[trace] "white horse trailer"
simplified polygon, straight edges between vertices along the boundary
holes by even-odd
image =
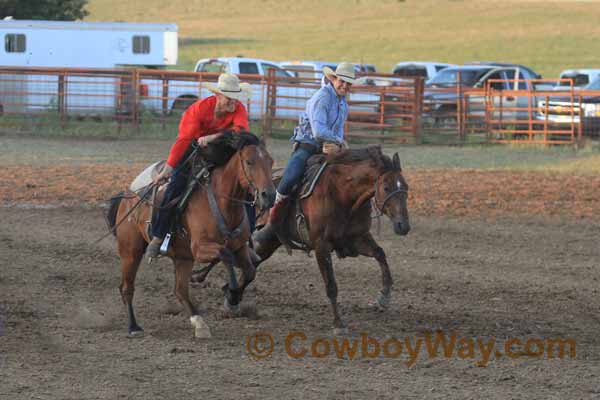
[[[163,68],[177,63],[178,49],[178,27],[174,24],[123,23],[119,22],[75,22],[53,21],[0,20],[0,34],[5,45],[0,48],[0,67],[51,68],[125,68],[129,67],[152,68]],[[14,73],[4,73],[0,75],[0,104],[5,112],[26,113],[56,109],[58,102],[65,112],[83,114],[106,114],[118,112],[123,108],[123,100],[127,91],[131,91],[131,85],[123,81],[120,76],[109,72],[92,77],[83,71],[81,75],[68,75],[61,80],[58,73],[40,72],[19,73],[16,69]]]

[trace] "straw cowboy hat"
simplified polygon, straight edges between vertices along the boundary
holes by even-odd
[[[332,77],[336,77],[341,79],[351,84],[355,83],[356,78],[354,64],[346,62],[342,62],[336,68],[335,72],[327,66],[323,68],[323,74],[328,78]]]
[[[221,94],[229,98],[241,101],[247,100],[251,95],[252,88],[250,84],[244,82],[240,83],[239,79],[236,75],[228,73],[222,73],[219,77],[216,85],[208,83],[204,83],[203,86],[212,92]]]

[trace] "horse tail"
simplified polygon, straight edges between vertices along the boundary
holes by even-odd
[[[124,195],[124,192],[121,192],[111,198],[109,202],[109,207],[105,217],[109,230],[112,231],[113,235],[116,236],[116,232],[115,227],[116,223],[116,219],[119,206]]]

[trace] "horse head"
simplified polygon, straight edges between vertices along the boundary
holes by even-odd
[[[408,192],[409,188],[403,176],[399,156],[395,153],[392,160],[392,166],[385,171],[377,180],[375,186],[374,203],[379,213],[384,214],[391,220],[393,224],[394,232],[399,235],[405,235],[409,233],[410,229],[410,225],[407,204]]]
[[[240,161],[239,176],[241,185],[250,193],[254,194],[254,200],[261,210],[267,210],[273,206],[275,199],[276,191],[272,179],[272,172],[273,160],[263,144],[259,142],[251,142],[242,146],[238,152]]]

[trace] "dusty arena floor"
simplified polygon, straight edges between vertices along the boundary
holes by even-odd
[[[194,340],[191,325],[173,297],[173,270],[167,259],[141,268],[138,276],[135,306],[145,337],[128,339],[126,313],[118,292],[120,273],[113,238],[94,243],[106,230],[100,205],[109,193],[138,169],[100,162],[93,173],[75,163],[63,162],[59,170],[42,165],[20,169],[4,162],[0,176],[3,206],[0,210],[0,399],[185,399],[189,398],[282,399],[326,398],[503,399],[583,399],[600,397],[599,281],[600,221],[596,216],[597,184],[582,183],[584,195],[539,175],[524,175],[535,187],[532,194],[524,189],[486,203],[485,199],[512,178],[499,172],[470,171],[440,178],[430,171],[407,173],[414,193],[410,205],[413,229],[407,237],[394,236],[386,220],[376,238],[387,253],[395,282],[392,303],[384,313],[369,306],[380,288],[380,273],[375,261],[367,258],[334,260],[343,315],[350,328],[347,337],[333,337],[331,313],[315,260],[297,252],[290,258],[282,250],[262,266],[245,299],[246,317],[226,318],[221,311],[224,271],[219,266],[202,286],[192,288],[193,299],[204,309],[213,337],[207,340]],[[440,330],[448,340],[455,334],[457,344],[452,354],[432,356],[426,338]],[[548,340],[570,339],[562,358],[543,349]],[[356,344],[356,354],[337,357],[338,343]],[[258,333],[273,338],[273,350],[266,358],[268,338],[253,344]],[[473,181],[484,182],[484,189],[469,190]],[[490,355],[480,349],[496,340]],[[95,180],[98,175],[109,181],[103,184]],[[411,353],[418,342],[422,344],[419,352]],[[101,185],[96,191],[83,184]],[[580,177],[570,177],[567,182],[579,182]]]

